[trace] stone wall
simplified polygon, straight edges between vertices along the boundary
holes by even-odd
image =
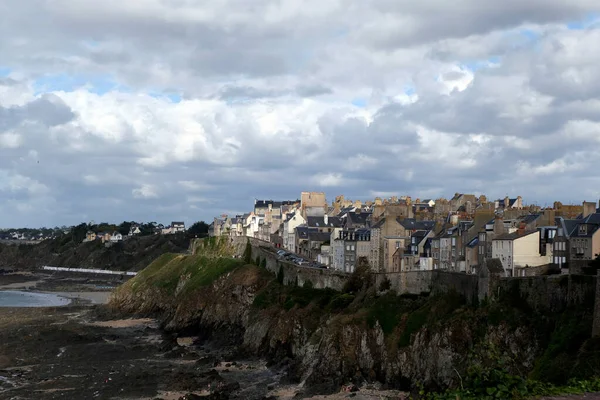
[[[446,293],[452,290],[463,295],[469,303],[474,303],[488,296],[492,298],[502,298],[516,305],[522,305],[538,311],[559,312],[573,306],[593,308],[597,297],[596,290],[600,298],[600,288],[597,289],[597,277],[586,275],[558,275],[488,279],[481,279],[475,275],[462,273],[434,270],[387,273],[374,273],[376,288],[380,288],[383,281],[389,280],[391,289],[400,294],[408,294],[419,295],[429,293]],[[277,249],[269,243],[253,238],[239,237],[231,239],[235,256],[242,257],[248,240],[250,240],[253,262],[258,258],[266,261],[266,269],[277,275],[281,268],[285,284],[301,286],[310,281],[315,288],[330,288],[341,291],[350,275],[339,271],[301,266],[279,259],[276,253]],[[600,335],[600,300],[598,300],[594,320],[594,333]]]
[[[572,306],[593,308],[596,295],[597,276],[587,275],[550,275],[546,276],[515,278],[501,278],[493,290],[495,297],[505,300],[517,306],[528,307],[539,312],[561,312]]]
[[[436,270],[433,271],[432,284],[432,294],[445,293],[452,291],[463,295],[469,304],[476,304],[478,301],[478,290],[479,280],[476,275],[454,272]]]
[[[436,270],[431,270],[427,271],[418,271],[383,273],[375,273],[376,279],[375,280],[378,290],[384,280],[389,280],[390,284],[390,289],[394,290],[399,294],[412,294],[417,295],[429,293],[446,293],[454,291],[464,296],[469,303],[476,302],[478,297],[478,277],[474,275],[470,275],[462,273]]]
[[[396,291],[399,294],[415,294],[417,295],[431,292],[432,276],[433,271],[411,271],[409,272],[399,272],[375,273],[375,280],[376,288],[379,290],[384,281],[389,280],[390,288],[388,289]]]
[[[297,265],[279,258],[276,253],[277,249],[273,247],[270,243],[253,238],[249,238],[252,251],[252,261],[260,257],[260,261],[265,260],[266,265],[266,269],[275,274],[279,274],[280,268],[283,273],[284,284],[303,286],[306,282],[310,281],[313,287],[319,289],[330,288],[336,290],[341,291],[343,287],[350,275],[345,273],[329,269],[315,268]],[[237,257],[242,257],[245,250],[248,238],[234,238],[233,243]]]

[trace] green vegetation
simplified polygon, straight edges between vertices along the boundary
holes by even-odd
[[[131,281],[132,289],[137,290],[147,285],[150,285],[162,289],[169,295],[175,295],[188,293],[201,287],[209,285],[221,276],[243,265],[243,261],[239,259],[209,257],[202,255],[188,255],[164,254],[143,270]],[[184,282],[180,287],[180,282]],[[178,293],[175,292],[179,289]]]
[[[381,292],[389,290],[391,287],[391,281],[388,279],[386,278],[380,282],[379,291],[381,291]]]
[[[368,261],[365,257],[361,257],[354,271],[348,280],[345,284],[343,290],[344,293],[356,293],[362,290],[365,290],[371,286],[373,281],[373,276]]]
[[[324,311],[338,292],[331,289],[316,289],[312,288],[312,284],[304,285],[303,287],[293,286],[286,286],[282,285],[276,280],[272,280],[267,286],[256,295],[253,302],[253,306],[259,309],[264,309],[272,307],[282,307],[287,310],[289,310],[295,307],[300,308],[305,308],[311,304],[315,304],[317,309]]]
[[[594,378],[587,380],[570,379],[561,385],[538,381],[510,373],[512,365],[516,364],[516,361],[492,345],[488,344],[477,351],[472,351],[468,358],[468,366],[466,376],[460,377],[460,388],[447,390],[443,392],[428,392],[420,384],[419,398],[427,400],[458,400],[527,399],[542,396],[572,394],[579,394],[600,391],[600,378]]]
[[[243,259],[247,265],[252,263],[252,249],[249,238],[247,241],[245,249],[243,255]]]

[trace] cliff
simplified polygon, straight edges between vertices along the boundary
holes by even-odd
[[[227,245],[211,240],[200,245],[194,255],[164,254],[113,294],[109,307],[122,312],[159,316],[165,330],[176,331],[193,329],[206,337],[218,337],[239,345],[246,351],[276,361],[291,358],[290,378],[333,391],[347,381],[378,381],[396,388],[413,389],[419,385],[432,389],[456,388],[469,383],[484,389],[495,379],[492,372],[499,370],[508,375],[564,384],[569,377],[588,378],[600,372],[596,341],[591,338],[591,309],[571,309],[564,313],[544,314],[532,311],[518,301],[518,294],[508,302],[495,302],[476,306],[468,305],[463,297],[452,293],[433,297],[398,296],[392,291],[378,296],[367,275],[357,276],[341,292],[315,289],[306,284],[302,287],[281,285],[286,277],[273,275],[259,266],[247,264],[240,258],[227,258]]]
[[[103,269],[134,271],[141,270],[162,254],[169,252],[179,253],[187,251],[189,244],[189,240],[183,233],[173,235],[157,235],[134,237],[107,247],[98,240],[93,242],[77,243],[72,240],[70,235],[55,239],[47,240],[37,244],[0,244],[0,268],[12,268],[22,270],[30,270],[46,265],[65,267]]]

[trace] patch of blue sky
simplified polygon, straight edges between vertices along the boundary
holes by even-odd
[[[356,98],[351,101],[351,104],[357,107],[362,108],[366,107],[367,105],[367,100],[363,98]]]
[[[594,28],[599,26],[600,18],[600,14],[596,13],[592,13],[587,15],[581,19],[576,21],[572,21],[567,23],[567,29],[572,30],[582,30]]]
[[[541,37],[541,33],[537,31],[530,29],[523,29],[519,31],[519,34],[525,37],[526,39],[531,40],[536,40],[540,38]]]
[[[0,66],[0,77],[6,77],[10,74],[12,70],[10,68],[6,67]]]
[[[414,86],[412,85],[406,85],[404,88],[404,93],[409,96],[410,96],[416,93],[416,90]]]
[[[468,61],[461,63],[460,68],[468,70],[472,72],[475,72],[482,69],[496,66],[501,63],[501,57],[497,56],[492,56],[485,60],[480,60]]]
[[[177,103],[181,102],[182,98],[179,94],[171,92],[164,92],[153,90],[147,92],[148,95],[154,98],[161,99],[167,99],[172,103]]]
[[[101,75],[89,76],[76,74],[72,75],[63,73],[61,74],[50,74],[37,79],[34,83],[34,90],[36,94],[48,92],[59,91],[71,92],[80,88],[85,87],[89,92],[102,95],[111,91],[117,91],[126,92],[130,90],[127,87],[120,85],[109,75]]]

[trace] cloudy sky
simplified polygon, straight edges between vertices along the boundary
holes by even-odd
[[[484,193],[493,198],[522,195],[527,203],[576,202],[600,199],[600,175],[596,172],[600,153],[600,3],[596,0],[505,0],[501,2],[422,0],[212,0],[103,0],[0,0],[0,227],[69,225],[84,221],[158,221],[211,219],[215,214],[243,212],[252,208],[254,198],[293,199],[303,190],[325,191],[330,200],[339,193],[356,200],[403,193],[416,197],[450,197],[456,192]]]

